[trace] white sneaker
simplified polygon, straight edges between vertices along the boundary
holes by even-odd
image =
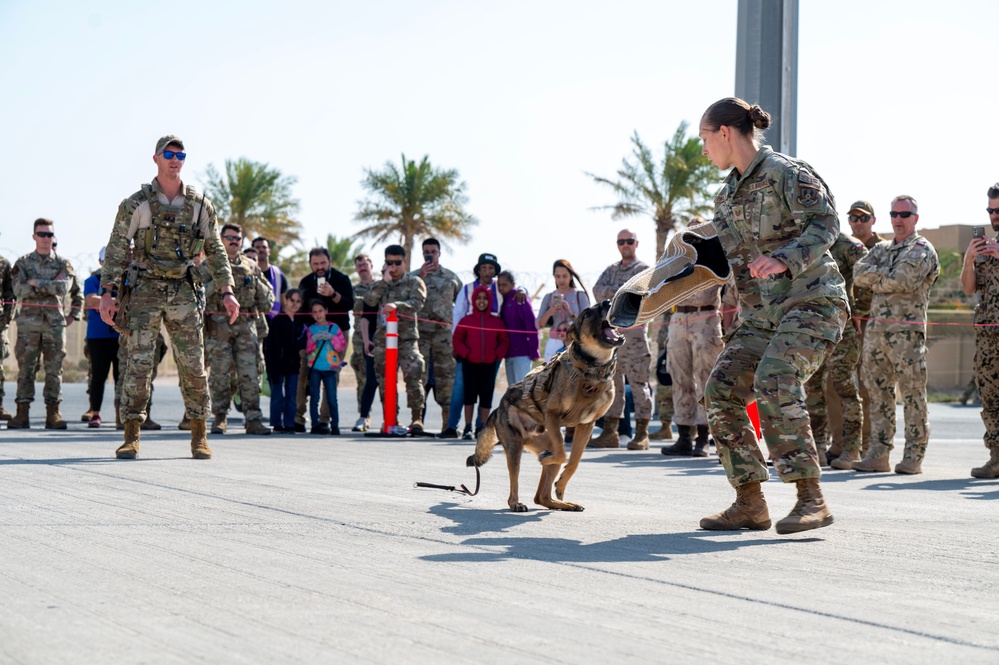
[[[369,419],[361,417],[360,416],[351,431],[358,432],[367,432],[369,428]]]

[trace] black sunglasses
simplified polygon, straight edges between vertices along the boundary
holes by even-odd
[[[226,235],[221,237],[223,240],[236,242],[242,240],[242,236],[236,235]]]
[[[626,244],[631,245],[635,244],[636,240],[633,238],[630,238],[626,239],[619,239],[618,238],[617,243],[620,247]]]
[[[857,215],[851,214],[847,217],[851,223],[861,222],[866,223],[870,221],[872,217],[866,214],[862,215]]]
[[[389,266],[399,266],[403,264],[403,260],[386,260],[385,263]]]
[[[35,236],[36,235],[41,238],[51,238],[55,236],[55,232],[35,232]]]
[[[900,218],[906,219],[913,215],[918,214],[910,211],[892,211],[889,213],[891,218],[902,217]]]
[[[994,214],[999,214],[999,208],[993,208],[987,207],[986,209],[987,213],[991,215]]]
[[[166,160],[171,160],[175,158],[180,161],[184,161],[186,158],[186,152],[179,152],[173,151],[165,150],[161,153]]]

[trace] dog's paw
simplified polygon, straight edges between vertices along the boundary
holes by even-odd
[[[525,504],[521,503],[516,503],[510,506],[511,511],[516,512],[527,512],[529,509]]]

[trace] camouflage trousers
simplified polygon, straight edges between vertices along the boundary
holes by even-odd
[[[903,397],[905,456],[919,463],[924,459],[929,437],[927,398],[927,377],[925,334],[917,330],[881,333],[867,329],[864,347],[863,380],[871,397],[871,446],[882,445],[891,451],[896,430],[896,383]]]
[[[652,401],[649,383],[649,375],[651,360],[651,354],[647,344],[635,344],[630,338],[618,354],[616,370],[614,377],[615,393],[614,400],[606,415],[620,419],[624,415],[625,397],[625,383],[631,386],[635,407],[635,419],[651,419],[652,413]]]
[[[260,404],[260,388],[258,368],[258,357],[259,345],[257,327],[252,318],[241,315],[234,324],[229,324],[226,314],[209,314],[206,319],[206,354],[209,370],[209,383],[213,414],[223,415],[228,413],[232,396],[231,375],[235,372],[244,415],[247,422],[262,419]]]
[[[114,402],[117,408],[120,409],[122,394],[123,381],[128,360],[127,342],[128,336],[120,336],[119,341],[118,355],[119,367],[119,377],[115,384],[115,393]],[[150,383],[149,400],[146,406],[147,417],[152,405],[152,395],[154,391],[154,383],[158,374],[158,368],[165,356],[167,351],[166,342],[161,332],[158,332],[155,345],[154,356],[154,361]]]
[[[982,418],[986,430],[984,438],[985,446],[989,449],[999,449],[999,334],[995,330],[978,328],[976,336],[976,347],[974,359],[975,378],[977,382],[982,408]]]
[[[416,339],[398,341],[398,368],[402,373],[406,387],[407,403],[412,415],[413,420],[422,419],[422,415],[425,397],[423,383],[425,368],[425,363]],[[376,372],[379,383],[379,393],[384,405],[386,381],[385,376],[385,342],[382,338],[376,342],[373,355]],[[397,409],[401,402],[397,395]]]
[[[707,417],[704,405],[704,388],[715,362],[723,348],[720,316],[714,313],[707,317],[703,312],[687,313],[676,312],[671,319],[669,329],[667,364],[669,373],[673,381],[672,390],[674,413],[673,421],[678,425],[707,425]]]
[[[667,386],[657,385],[655,397],[656,406],[660,422],[665,426],[674,421],[674,414],[673,387]]]
[[[122,389],[120,413],[122,421],[135,420],[144,421],[147,416],[146,407],[150,400],[152,379],[155,366],[158,362],[157,341],[161,325],[164,325],[174,347],[186,417],[190,419],[206,419],[209,413],[209,395],[204,361],[203,314],[192,286],[185,280],[140,279],[133,288],[128,325],[128,334],[121,337],[127,347],[127,359],[122,375]]]
[[[4,386],[4,381],[5,383],[3,366],[4,362],[10,355],[10,348],[8,335],[6,329],[0,331],[0,403],[5,395]]]
[[[449,326],[442,325],[431,331],[420,330],[420,336],[418,342],[420,353],[424,360],[427,368],[424,378],[425,384],[429,379],[430,367],[432,363],[434,381],[433,385],[435,402],[443,408],[449,408],[457,366],[453,353],[452,332]]]
[[[730,484],[736,488],[751,482],[763,482],[769,479],[767,465],[746,410],[747,405],[756,399],[763,435],[778,475],[785,482],[820,477],[821,473],[805,403],[804,384],[831,352],[847,320],[846,302],[834,299],[819,299],[802,305],[786,314],[776,331],[763,330],[746,321],[732,334],[717,361],[705,389],[709,425]]]
[[[45,376],[43,395],[45,404],[58,404],[61,400],[61,388],[62,366],[66,355],[65,344],[65,326],[59,325],[53,326],[43,319],[36,320],[21,318],[17,321],[17,337],[15,347],[15,353],[19,367],[16,403],[31,403],[35,396],[35,376],[38,366],[38,360],[41,355]]]
[[[859,335],[850,320],[844,328],[843,338],[835,347],[827,360],[805,384],[806,400],[813,436],[817,446],[824,451],[829,439],[828,419],[825,392],[828,379],[840,399],[842,418],[842,439],[844,452],[859,452],[862,446],[863,412],[858,373],[861,351]]]
[[[361,410],[362,396],[366,381],[366,374],[365,361],[363,351],[363,340],[359,331],[354,336],[351,343],[351,353],[349,361],[349,365],[353,369],[356,379],[356,396],[359,414]]]

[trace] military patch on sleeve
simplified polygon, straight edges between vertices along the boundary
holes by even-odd
[[[809,173],[803,170],[798,171],[797,183],[798,187],[797,202],[804,207],[812,207],[821,201],[822,197],[821,190],[822,186],[820,181]]]

